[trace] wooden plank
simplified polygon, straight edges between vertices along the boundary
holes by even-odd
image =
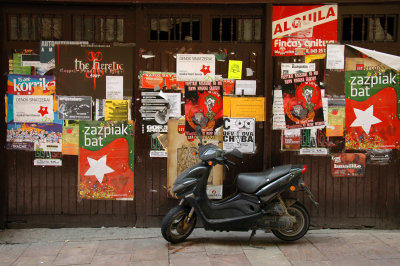
[[[17,159],[16,152],[14,151],[8,151],[7,154],[8,152],[7,160],[8,158],[7,166],[8,174],[7,179],[8,177],[8,207],[7,214],[8,216],[13,215],[17,215],[17,181],[16,183],[17,176],[16,178],[17,172],[17,162],[16,157]]]

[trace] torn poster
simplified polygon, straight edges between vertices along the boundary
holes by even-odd
[[[159,72],[145,71],[141,71],[139,77],[139,88],[145,89],[164,90],[184,90],[184,82],[182,81],[178,82],[176,77],[176,73],[168,72]]]
[[[172,191],[173,184],[180,173],[189,167],[197,163],[201,162],[197,155],[193,155],[193,152],[197,152],[199,140],[193,136],[185,136],[185,119],[170,119],[168,122],[168,151],[167,174],[167,192],[169,197],[176,197]],[[218,165],[212,168],[207,184],[207,194],[210,199],[222,199],[223,190],[223,165]],[[214,144],[222,148],[222,134],[211,136],[204,136],[203,141]]]
[[[134,149],[133,145],[134,139],[134,126],[133,121],[123,121],[119,122],[103,121],[80,121],[79,128],[79,148],[79,194],[81,198],[88,199],[133,199],[134,195]]]
[[[332,177],[362,177],[365,175],[366,159],[366,155],[362,153],[341,153],[337,154],[331,154],[331,173]]]
[[[326,54],[326,44],[337,42],[337,27],[338,9],[336,4],[329,5],[285,6],[273,6],[272,38],[272,45],[274,56],[290,56],[303,55]]]
[[[231,151],[236,148],[243,153],[255,153],[255,118],[224,118],[223,135],[223,149],[227,151]]]
[[[281,80],[286,126],[289,129],[306,127],[323,126],[325,125],[321,89],[319,85],[319,78],[318,71],[301,73],[292,74],[281,76]]]
[[[321,129],[316,128],[313,128],[309,129],[301,129],[300,132],[301,141],[300,144],[300,154],[303,155],[324,155],[328,154],[328,143],[326,135],[325,128]]]
[[[69,155],[78,155],[79,149],[79,121],[69,120],[64,120],[64,123],[62,137],[62,154]]]
[[[296,151],[300,150],[301,144],[301,129],[284,129],[286,130],[282,130],[281,137],[281,150],[284,151]]]
[[[34,165],[37,166],[62,166],[62,162],[61,158],[62,156],[61,152],[57,152],[39,151],[35,151],[34,160]]]
[[[216,129],[222,126],[223,122],[223,100],[222,81],[208,82],[200,82],[192,81],[190,82],[185,82],[185,92],[186,102],[185,100],[186,135],[196,135],[195,130],[197,126],[200,126],[204,135],[214,135]]]
[[[345,115],[345,99],[343,98],[328,98],[328,124],[326,128],[326,133],[328,137],[333,137],[342,136],[344,135]]]

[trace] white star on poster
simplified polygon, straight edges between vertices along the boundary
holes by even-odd
[[[108,166],[106,165],[107,155],[105,155],[98,160],[97,160],[87,157],[90,167],[84,175],[95,175],[99,182],[102,183],[105,174],[106,174],[114,172],[114,170]]]
[[[356,118],[350,126],[351,127],[362,127],[364,131],[368,134],[372,125],[382,122],[381,120],[373,115],[373,105],[372,105],[365,110],[364,111],[356,108],[353,108]]]

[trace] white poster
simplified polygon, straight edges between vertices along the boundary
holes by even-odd
[[[223,149],[227,151],[231,151],[236,148],[243,153],[255,153],[255,118],[224,118],[223,139]]]
[[[303,73],[313,71],[315,71],[315,63],[282,63],[281,66],[281,75],[285,75],[299,73]]]
[[[123,99],[123,76],[106,76],[106,99],[114,99],[119,100]]]
[[[273,109],[273,130],[277,130],[286,129],[286,125],[285,118],[283,102],[282,94],[282,90],[274,90]]]
[[[256,80],[236,80],[236,84],[235,93],[237,95],[256,95]]]
[[[18,122],[22,123],[26,122],[43,123],[49,123],[53,122],[54,118],[53,103],[53,96],[51,95],[46,96],[36,95],[14,95],[13,99],[14,115],[14,122]]]
[[[326,69],[332,69],[343,70],[344,68],[344,45],[334,44],[327,44],[326,66]]]
[[[215,78],[215,56],[212,54],[177,54],[177,64],[176,69],[177,81],[213,81]]]

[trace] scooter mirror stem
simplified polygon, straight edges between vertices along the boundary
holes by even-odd
[[[199,146],[202,146],[203,145],[202,138],[202,133],[201,128],[198,124],[196,127],[196,133],[199,138]]]

